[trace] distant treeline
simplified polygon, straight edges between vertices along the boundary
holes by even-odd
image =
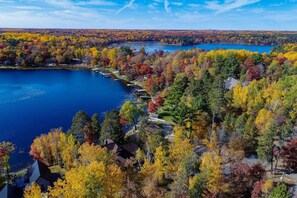
[[[223,42],[230,43],[241,43],[261,45],[276,45],[288,43],[297,42],[297,32],[291,31],[292,32],[286,31],[231,31],[209,30],[202,30],[198,31],[190,30],[124,30],[86,30],[64,29],[0,29],[0,33],[10,32],[23,33],[30,33],[46,35],[63,36],[69,36],[86,37],[90,39],[90,41],[100,39],[99,44],[107,44],[116,42],[135,41],[161,41],[162,39],[166,39],[166,41],[172,41],[168,44],[174,44],[178,40],[185,40],[193,42],[194,44],[205,43],[219,43]]]
[[[164,31],[142,30],[72,30],[50,29],[46,30],[34,29],[0,29],[0,65],[27,66],[51,66],[64,64],[79,65],[99,65],[103,62],[108,61],[105,54],[108,46],[113,43],[137,41],[157,41],[164,45],[190,45],[202,43],[241,43],[259,45],[277,45],[287,43],[297,42],[297,32],[276,32],[244,31]]]

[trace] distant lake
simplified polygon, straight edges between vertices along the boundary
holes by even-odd
[[[228,49],[243,50],[241,49],[248,50],[253,52],[266,53],[264,52],[269,53],[270,51],[274,46],[255,45],[237,44],[202,44],[186,46],[176,46],[162,45],[157,42],[150,41],[146,42],[129,42],[116,44],[110,45],[114,47],[128,46],[132,46],[130,47],[137,50],[137,51],[142,47],[144,47],[147,53],[151,53],[155,51],[156,50],[160,50],[167,51],[171,53],[177,50],[187,50],[195,48],[200,49],[208,50],[221,49]]]
[[[66,132],[70,127],[72,122],[72,118],[77,111],[84,110],[90,115],[97,113],[102,117],[105,112],[119,107],[123,104],[125,100],[133,98],[132,90],[119,81],[104,77],[98,73],[90,71],[50,70],[31,70],[27,71],[13,70],[0,70],[0,141],[12,141],[16,146],[16,152],[11,158],[10,162],[14,171],[25,167],[31,164],[32,160],[28,153],[31,145],[35,137],[48,132],[53,128],[63,127]]]

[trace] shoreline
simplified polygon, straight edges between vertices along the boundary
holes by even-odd
[[[8,66],[0,65],[0,71],[3,70],[52,70],[50,69],[55,70],[91,70],[97,67],[93,66],[74,65],[53,66]]]
[[[10,66],[6,66],[0,65],[0,73],[2,69],[3,70],[18,70],[22,71],[37,70],[82,70],[94,71],[95,68],[98,71],[109,72],[115,78],[122,81],[127,87],[129,83],[130,84],[134,86],[132,87],[136,87],[144,89],[144,88],[141,82],[137,81],[131,81],[124,77],[126,76],[114,72],[117,71],[111,68],[103,67],[99,67],[88,65],[73,65],[53,66]]]

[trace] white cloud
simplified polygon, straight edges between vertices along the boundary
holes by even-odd
[[[182,6],[184,4],[180,2],[173,2],[170,4],[177,6]]]
[[[225,12],[238,8],[252,4],[259,2],[261,0],[225,0],[224,3],[220,3],[217,1],[212,1],[206,2],[206,8],[216,11],[216,13],[221,13]]]
[[[21,10],[40,10],[43,8],[36,6],[9,6],[9,7]]]
[[[171,13],[171,8],[169,8],[170,2],[169,4],[169,0],[164,0],[164,6],[165,10],[167,13]]]
[[[81,1],[74,3],[77,5],[90,5],[105,6],[113,6],[117,4],[115,3],[110,1],[100,0],[91,0],[89,1]]]
[[[130,2],[117,11],[116,14],[118,14],[124,10],[128,8],[132,7],[135,1],[136,0],[130,0]]]

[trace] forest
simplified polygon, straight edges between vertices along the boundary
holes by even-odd
[[[297,32],[288,32],[232,31],[165,31],[131,30],[61,30],[50,29],[46,30],[38,29],[0,29],[0,65],[17,66],[42,66],[68,64],[72,65],[83,64],[90,65],[88,64],[96,65],[102,58],[98,52],[112,43],[116,43],[132,41],[158,41],[162,44],[167,45],[186,45],[212,43],[239,43],[259,45],[279,45],[289,43],[297,42]]]
[[[58,30],[31,30],[27,33],[15,32],[3,32],[0,37],[0,63],[8,62],[22,66],[35,66],[47,63],[70,64],[74,61],[87,61],[86,64],[117,71],[129,81],[138,82],[153,98],[147,103],[126,101],[120,109],[107,112],[102,122],[96,114],[91,117],[82,111],[74,116],[71,128],[64,133],[61,129],[56,129],[35,139],[32,144],[30,153],[35,160],[40,160],[48,166],[58,166],[61,170],[61,178],[46,190],[36,184],[26,187],[23,197],[149,197],[253,197],[286,198],[293,197],[292,184],[284,177],[280,179],[283,172],[289,175],[297,173],[297,131],[296,127],[297,107],[297,44],[284,44],[274,48],[268,55],[242,50],[221,50],[207,51],[195,49],[170,53],[159,51],[149,54],[143,48],[139,51],[134,51],[128,47],[110,48],[104,45],[113,42],[137,40],[154,40],[161,41],[160,36],[162,32],[144,31],[117,31],[104,34],[109,38],[100,37],[102,31],[76,32],[72,30],[62,32]],[[187,32],[170,31],[165,33],[173,38],[176,34],[194,37],[195,42],[217,42],[228,41],[236,43],[245,40],[249,43],[266,44],[281,44],[285,42],[295,42],[296,37],[295,33],[228,32],[220,31],[211,36],[205,32]],[[107,138],[119,144],[136,143],[139,147],[134,157],[119,162],[116,155],[104,146]],[[9,155],[14,151],[12,143],[4,142],[0,144],[0,166],[4,176],[1,181],[10,180],[9,167]],[[171,124],[173,128],[172,134],[168,135],[162,123],[152,121],[151,113],[158,114],[160,118]],[[130,127],[131,131],[125,134],[125,127]],[[109,34],[117,36],[115,40]]]

